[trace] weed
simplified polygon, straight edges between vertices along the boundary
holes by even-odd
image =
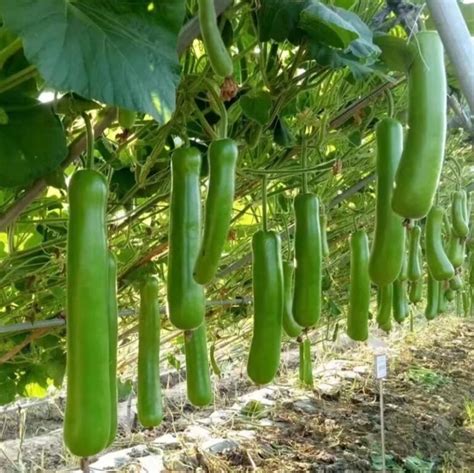
[[[465,399],[464,404],[465,417],[466,417],[465,421],[465,425],[469,427],[474,427],[474,400],[472,399]]]
[[[432,391],[438,388],[451,382],[449,378],[438,373],[430,369],[417,366],[412,366],[414,367],[409,368],[407,375],[408,375],[408,379],[416,383],[424,386],[427,390]]]

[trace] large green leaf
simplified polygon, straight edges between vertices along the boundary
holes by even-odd
[[[354,26],[340,15],[337,11],[319,2],[315,2],[310,5],[301,12],[300,21],[300,27],[313,39],[332,47],[342,49],[346,49],[352,41],[359,38],[359,34]]]
[[[24,187],[34,180],[50,173],[65,159],[67,152],[66,140],[62,126],[59,120],[52,110],[50,106],[42,104],[33,99],[24,97],[18,98],[15,104],[11,103],[11,99],[0,98],[0,105],[4,107],[8,115],[8,123],[0,126],[0,187]]]
[[[0,405],[4,405],[14,401],[16,394],[16,387],[15,382],[11,379],[3,379],[0,383]]]
[[[298,28],[301,11],[310,3],[310,0],[297,1],[291,0],[261,0],[261,6],[258,13],[259,34],[261,41],[268,41],[272,39],[280,42],[288,39],[296,44],[301,37],[302,33]]]
[[[407,71],[412,61],[413,57],[412,51],[409,47],[407,41],[401,38],[386,34],[380,34],[375,37],[374,41],[380,48],[382,52],[380,57],[390,70],[394,71],[405,72]]]
[[[381,51],[378,46],[373,43],[373,32],[363,20],[356,14],[341,8],[333,7],[336,13],[347,22],[351,24],[357,32],[359,37],[350,43],[348,48],[349,52],[358,58],[370,61],[379,55]]]
[[[240,98],[240,104],[243,112],[248,118],[257,122],[262,126],[266,125],[270,118],[270,114],[272,105],[272,99],[271,94],[265,91],[261,91],[259,92],[245,95]]]
[[[7,26],[22,37],[26,58],[37,66],[48,85],[62,91],[73,91],[86,98],[121,107],[148,113],[160,122],[168,121],[175,107],[175,92],[179,77],[179,64],[176,50],[177,36],[183,21],[185,0],[114,0],[0,0],[0,12]]]
[[[314,2],[301,12],[299,25],[301,29],[305,31],[312,41],[330,47],[348,52],[357,58],[375,58],[380,52],[379,48],[373,44],[373,35],[371,30],[361,19],[357,14],[337,7],[329,7],[319,2]]]

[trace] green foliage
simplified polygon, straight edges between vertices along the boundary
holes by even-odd
[[[267,92],[259,92],[257,93],[244,95],[240,100],[240,105],[245,116],[252,120],[254,120],[262,126],[266,125],[269,119],[272,105],[272,100],[271,95]]]
[[[176,49],[177,35],[182,23],[184,12],[184,0],[156,0],[152,4],[147,0],[130,1],[93,0],[82,0],[71,2],[64,0],[44,0],[40,2],[33,0],[1,0],[0,11],[7,26],[23,38],[26,58],[38,67],[45,80],[58,90],[71,90],[86,98],[93,99],[109,104],[148,113],[161,122],[167,122],[175,108],[174,91],[179,79],[179,73]]]
[[[406,72],[413,58],[412,52],[409,47],[405,39],[386,34],[380,34],[374,37],[374,42],[381,50],[381,58],[390,70],[402,72]]]
[[[416,366],[412,366],[408,371],[407,375],[408,379],[425,387],[429,391],[435,390],[440,387],[451,382],[450,379],[430,369]]]
[[[353,20],[359,17],[349,12],[345,12],[352,17],[347,20],[341,13],[346,11],[339,9],[332,9],[319,2],[316,2],[309,5],[301,12],[300,17],[299,25],[308,35],[311,39],[337,49],[345,49],[349,47],[353,41],[361,36],[353,24]]]
[[[240,413],[245,416],[258,419],[266,416],[268,411],[265,407],[260,401],[256,400],[250,400],[241,408]]]
[[[300,14],[309,2],[306,0],[300,2],[296,2],[291,0],[264,0],[261,2],[262,6],[258,11],[259,27],[259,35],[261,41],[268,41],[272,39],[280,42],[288,39],[294,43],[300,42],[303,33],[298,28]]]
[[[133,388],[133,384],[131,380],[128,380],[122,381],[119,379],[117,384],[118,392],[118,401],[121,402],[127,400],[132,392]]]
[[[384,2],[267,0],[234,2],[220,19],[224,42],[232,55],[237,94],[226,101],[221,100],[220,80],[215,77],[199,38],[184,50],[179,63],[175,45],[181,29],[181,47],[191,29],[182,26],[196,14],[196,1],[56,0],[0,0],[0,11],[7,27],[0,27],[0,90],[8,89],[0,95],[0,221],[9,225],[0,229],[0,325],[65,317],[65,260],[68,211],[66,187],[73,173],[84,165],[82,112],[87,112],[94,126],[102,121],[110,104],[141,112],[130,129],[122,129],[116,118],[109,119],[105,132],[96,136],[92,165],[109,180],[107,217],[109,245],[119,260],[119,306],[133,315],[137,302],[136,284],[145,274],[158,272],[161,281],[160,304],[165,300],[166,291],[171,153],[184,143],[197,147],[202,155],[200,182],[203,201],[208,180],[207,149],[215,134],[222,132],[223,115],[227,113],[228,135],[238,143],[239,155],[233,218],[217,277],[205,288],[209,300],[248,298],[251,294],[250,237],[262,224],[262,175],[268,178],[268,219],[271,229],[282,234],[283,255],[293,259],[293,200],[302,187],[301,166],[308,166],[308,190],[317,193],[327,211],[331,256],[325,261],[320,329],[329,341],[345,328],[349,265],[348,236],[356,225],[371,234],[374,218],[374,129],[379,120],[388,115],[392,98],[394,115],[406,124],[407,89],[403,74],[410,57],[406,52],[408,33],[398,24],[383,36],[372,25]],[[61,384],[65,368],[64,330],[56,336],[42,338],[26,345],[12,360],[0,367],[0,402],[9,402],[19,395],[44,395],[46,388]],[[227,307],[209,307],[206,316],[209,340],[221,371],[234,357],[233,347],[248,348],[248,330],[253,308],[245,303]],[[467,133],[457,128],[449,131],[445,163],[438,196],[440,205],[447,208],[451,191],[472,181],[472,147]],[[183,368],[182,344],[164,316],[164,361],[177,371]],[[125,347],[134,345],[135,315],[119,319]],[[48,183],[28,206],[23,194],[39,176]],[[26,334],[1,337],[0,356],[23,342]],[[56,94],[52,104],[39,104],[38,98],[43,91]],[[60,165],[70,149],[77,160],[65,169]],[[9,83],[12,77],[27,70],[32,74]],[[133,357],[129,348],[119,350],[119,357]],[[122,400],[131,391],[129,382],[123,384]],[[11,208],[21,210],[12,226]],[[133,371],[133,363],[122,359],[120,364]],[[411,372],[414,382],[424,378],[419,372]],[[2,56],[8,47],[16,46],[10,55]]]
[[[308,0],[298,2],[267,0],[262,0],[262,7],[259,11],[259,32],[261,41],[275,40],[280,41],[287,39],[296,44],[304,42],[308,44],[311,57],[317,60],[321,64],[335,69],[349,67],[354,79],[358,79],[377,70],[372,67],[381,50],[373,41],[373,33],[356,13],[334,6],[328,6],[321,2]]]
[[[16,387],[14,380],[8,378],[3,380],[0,384],[0,405],[4,405],[14,401],[17,392]]]
[[[0,101],[8,117],[8,122],[0,126],[0,187],[22,187],[41,177],[53,172],[66,156],[67,152],[66,141],[63,129],[60,122],[49,106],[41,104],[36,100],[23,96],[14,96],[0,97]],[[15,166],[10,164],[15,161]]]

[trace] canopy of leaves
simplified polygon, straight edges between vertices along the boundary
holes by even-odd
[[[327,213],[330,256],[325,265],[321,335],[330,339],[337,322],[345,316],[348,293],[348,237],[356,226],[372,233],[374,218],[375,125],[391,112],[405,124],[407,103],[404,50],[409,37],[393,16],[373,22],[384,7],[384,2],[259,0],[236,0],[224,13],[229,48],[234,58],[234,80],[239,89],[234,98],[223,102],[202,45],[190,19],[196,15],[196,1],[0,0],[0,13],[4,22],[0,32],[0,83],[0,342],[0,403],[10,402],[16,395],[44,393],[47,385],[60,385],[64,371],[65,264],[68,211],[66,182],[85,159],[84,120],[80,113],[88,113],[97,131],[93,154],[94,166],[109,179],[108,226],[110,247],[118,258],[120,322],[119,367],[122,377],[134,374],[138,298],[137,283],[145,272],[154,271],[162,281],[161,302],[165,304],[170,181],[170,156],[176,147],[188,142],[205,152],[221,127],[224,108],[228,119],[228,135],[238,142],[239,156],[233,221],[217,278],[205,289],[210,302],[251,297],[250,244],[252,235],[262,224],[262,176],[267,177],[269,223],[283,238],[283,258],[292,259],[293,199],[302,187],[301,166],[306,165],[309,190],[317,193]],[[213,305],[208,308],[209,338],[220,361],[239,347],[248,348],[252,310],[245,304]],[[452,189],[473,181],[472,137],[463,129],[459,116],[451,112],[446,158],[438,200],[447,207]],[[183,359],[179,333],[164,319],[163,362],[178,368]],[[2,330],[14,324],[52,322],[55,327],[43,332],[2,334]],[[112,105],[138,111],[136,123],[127,131],[120,128]],[[203,202],[207,185],[208,163],[204,158],[202,168]],[[180,30],[180,43],[187,46],[179,62],[176,50]],[[465,105],[458,89],[450,92],[461,108]],[[46,91],[51,95],[49,104],[38,104]]]

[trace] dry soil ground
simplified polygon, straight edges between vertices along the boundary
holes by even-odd
[[[241,366],[216,381],[216,402],[211,409],[195,410],[185,402],[183,381],[177,378],[175,385],[165,391],[167,418],[158,429],[145,431],[135,425],[125,402],[122,406],[120,435],[104,457],[91,460],[91,471],[149,472],[166,471],[207,471],[211,472],[262,471],[362,472],[381,470],[379,398],[377,385],[372,377],[373,349],[384,343],[389,357],[389,376],[385,383],[386,460],[389,471],[432,472],[474,472],[474,321],[455,317],[443,317],[429,324],[420,319],[411,333],[406,326],[385,337],[378,333],[365,345],[354,345],[342,337],[339,343],[315,350],[314,370],[315,386],[311,391],[296,386],[297,350],[295,345],[285,353],[283,369],[277,384],[259,389],[247,382]],[[63,399],[57,397],[49,402],[25,409],[0,413],[0,472],[74,471],[80,465],[63,448],[61,430]]]

